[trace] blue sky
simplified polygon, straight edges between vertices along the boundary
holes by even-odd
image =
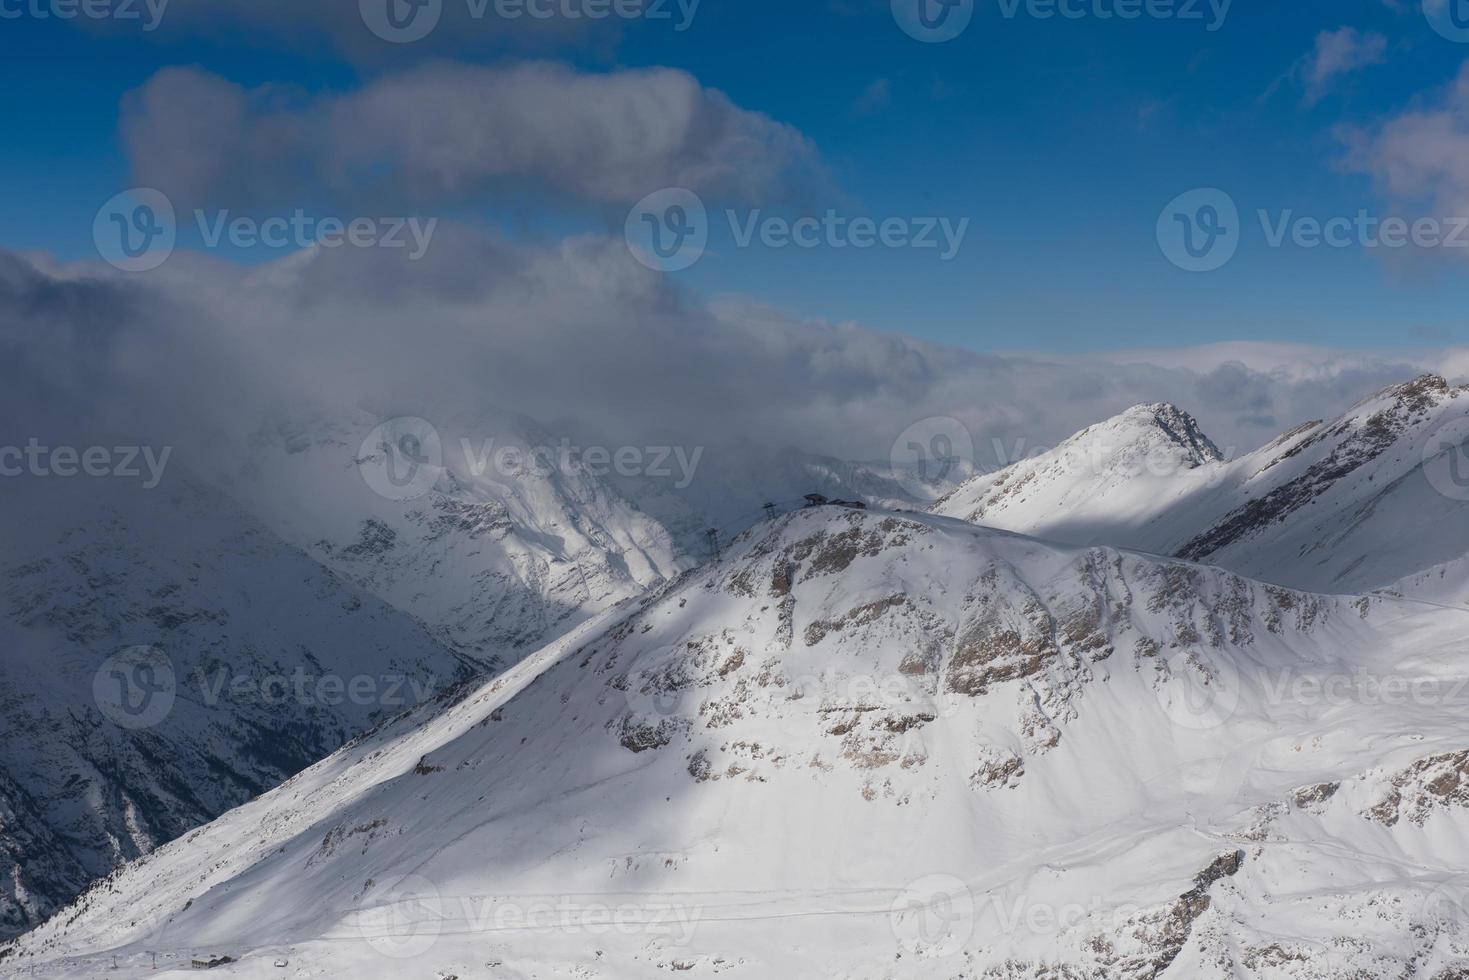
[[[734,202],[741,212],[819,213],[832,206],[846,216],[969,219],[963,247],[951,262],[917,249],[739,248],[730,240],[716,199],[708,254],[676,280],[701,294],[743,293],[805,317],[847,321],[982,350],[1069,351],[1179,345],[1243,339],[1370,347],[1439,346],[1467,342],[1465,258],[1403,262],[1368,248],[1268,248],[1254,215],[1257,208],[1319,217],[1403,213],[1374,173],[1348,165],[1345,131],[1368,130],[1437,98],[1469,57],[1469,46],[1441,38],[1412,0],[1235,4],[1217,32],[1196,21],[1006,18],[996,0],[980,0],[968,30],[945,44],[921,44],[899,30],[886,0],[807,3],[703,0],[690,30],[677,33],[669,23],[639,23],[526,49],[467,43],[451,51],[353,51],[306,27],[197,30],[183,0],[174,0],[161,30],[147,35],[130,25],[81,26],[29,16],[0,20],[0,81],[9,93],[0,163],[7,204],[0,246],[49,250],[65,260],[93,258],[92,221],[100,203],[135,182],[119,132],[119,103],[165,65],[192,65],[246,87],[287,82],[300,94],[344,92],[433,54],[497,66],[531,57],[561,61],[592,73],[661,65],[683,69],[739,106],[795,128],[813,143],[829,181],[788,209],[775,199]],[[1239,253],[1223,269],[1203,274],[1181,271],[1163,257],[1155,233],[1160,212],[1173,197],[1200,186],[1225,189],[1243,212]],[[487,196],[455,202],[446,217],[495,225],[512,235],[542,240],[577,230],[618,232],[619,209],[559,202],[539,213]],[[1355,30],[1348,65],[1311,83],[1320,34]],[[249,263],[278,256],[246,252],[229,257]]]

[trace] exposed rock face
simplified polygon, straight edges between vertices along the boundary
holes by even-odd
[[[525,972],[692,972],[735,963],[773,975],[855,974],[877,962],[893,978],[1010,977],[1228,978],[1259,974],[1312,978],[1400,976],[1406,963],[1428,964],[1465,935],[1427,904],[1457,858],[1434,849],[1468,828],[1462,753],[1437,747],[1460,725],[1453,706],[1312,704],[1278,681],[1282,669],[1312,680],[1433,660],[1459,643],[1459,624],[1406,620],[1392,600],[1315,596],[1246,581],[1217,569],[1097,549],[1065,549],[942,519],[822,509],[776,519],[732,544],[725,556],[589,623],[471,694],[394,722],[256,801],[118,873],[9,953],[15,963],[117,947],[125,967],[153,948],[166,957],[201,934],[245,954],[289,936],[301,964],[328,963],[368,978],[402,967],[365,938],[359,917],[383,906],[377,890],[409,873],[431,884],[445,911],[422,962],[443,974],[471,975],[475,963],[509,961]],[[585,951],[562,930],[502,934],[477,928],[476,895],[493,895],[491,910],[562,894],[573,911],[620,898],[641,910],[696,901],[700,923],[684,940],[661,934],[606,935]],[[1391,745],[1394,765],[1364,771],[1364,745]],[[244,910],[279,909],[258,926]],[[1405,629],[1413,650],[1392,653]],[[131,920],[153,924],[139,940]]]
[[[1387,389],[1373,399],[1372,411],[1363,418],[1361,412],[1346,417],[1329,426],[1315,425],[1308,436],[1289,441],[1289,447],[1264,465],[1266,471],[1296,458],[1314,459],[1304,471],[1269,489],[1265,496],[1242,505],[1178,550],[1178,556],[1201,561],[1233,543],[1289,519],[1291,515],[1337,487],[1344,479],[1383,455],[1417,425],[1422,423],[1453,393],[1442,377],[1428,376],[1413,382]]]
[[[1469,807],[1469,750],[1434,756],[1419,760],[1406,769],[1390,776],[1386,796],[1368,811],[1367,815],[1387,826],[1392,826],[1405,819],[1422,828],[1435,810]]]

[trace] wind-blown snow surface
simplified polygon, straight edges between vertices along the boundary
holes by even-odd
[[[946,519],[819,509],[786,516],[747,533],[723,559],[607,612],[457,703],[395,721],[262,797],[116,873],[5,953],[0,964],[41,976],[176,976],[193,954],[233,956],[218,975],[246,977],[859,977],[1435,977],[1469,962],[1464,913],[1469,761],[1463,729],[1463,614],[1394,600],[1318,597],[1251,582],[1219,569],[1101,549],[1063,548]],[[1415,684],[1413,697],[1366,698],[1362,686],[1394,679]]]
[[[970,481],[935,506],[936,513],[1074,544],[1107,544],[1215,563],[1243,575],[1296,587],[1344,594],[1381,588],[1469,553],[1469,490],[1468,477],[1449,470],[1440,443],[1462,444],[1469,435],[1469,389],[1451,387],[1441,378],[1429,376],[1369,396],[1336,421],[1309,423],[1242,457],[1226,461],[1188,415],[1168,405],[1141,406],[1079,434],[1051,452]]]
[[[0,841],[0,934],[14,935],[55,911],[99,876],[276,785],[372,726],[470,675],[473,663],[434,642],[420,624],[346,583],[277,537],[213,489],[176,473],[152,490],[120,479],[7,481],[1,502],[13,519],[0,550]]]

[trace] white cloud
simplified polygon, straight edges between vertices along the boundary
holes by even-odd
[[[1437,214],[1469,216],[1469,65],[1465,66],[1456,80],[1427,104],[1409,109],[1371,129],[1343,131],[1342,136],[1350,151],[1349,167],[1372,176],[1382,190],[1397,202],[1420,202]]]
[[[231,455],[233,446],[270,414],[296,405],[361,406],[385,414],[459,414],[489,407],[521,411],[554,427],[588,428],[635,445],[672,431],[711,448],[739,441],[857,458],[886,459],[893,439],[912,423],[935,415],[960,418],[978,441],[1046,445],[1139,402],[1171,401],[1196,414],[1219,444],[1247,451],[1303,420],[1332,416],[1371,391],[1430,369],[1469,371],[1465,352],[1364,352],[1257,345],[1080,356],[982,354],[846,324],[800,319],[745,299],[700,302],[632,261],[621,242],[583,236],[546,249],[512,246],[459,226],[442,227],[429,255],[415,264],[384,250],[321,250],[252,271],[179,252],[159,272],[134,277],[0,254],[0,408],[21,428],[61,418],[177,446],[179,461]]]
[[[126,100],[122,132],[137,184],[163,189],[178,206],[279,206],[327,196],[428,206],[473,202],[488,195],[523,196],[537,192],[600,205],[627,204],[663,187],[682,186],[710,195],[756,201],[792,194],[821,180],[816,150],[799,132],[762,114],[745,110],[684,72],[671,69],[622,70],[598,75],[544,62],[497,68],[439,62],[378,78],[347,94],[311,97],[274,85],[251,91],[196,68],[163,69]]]
[[[1335,31],[1322,32],[1316,37],[1314,49],[1302,63],[1301,72],[1308,105],[1314,104],[1327,94],[1333,82],[1342,76],[1385,61],[1388,41],[1383,35],[1371,32],[1360,32],[1351,27],[1343,27]]]

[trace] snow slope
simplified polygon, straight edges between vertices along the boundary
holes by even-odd
[[[0,917],[0,934],[13,935],[57,910],[97,877],[278,784],[376,723],[470,675],[471,663],[434,642],[418,623],[347,584],[263,527],[215,491],[173,469],[156,489],[119,479],[6,480],[0,498],[10,529],[0,545]]]
[[[206,711],[180,705],[163,726],[117,737],[96,708],[92,680],[108,658],[134,647],[161,647],[172,671],[196,689],[199,670],[216,684],[221,667],[243,676],[358,675],[344,668],[362,658],[375,677],[400,658],[391,714],[445,684],[506,666],[583,621],[690,566],[689,546],[703,552],[704,505],[751,508],[762,499],[748,470],[721,482],[718,496],[681,502],[684,542],[580,459],[556,456],[564,442],[526,418],[505,413],[441,414],[433,432],[442,457],[424,484],[403,490],[381,481],[387,442],[418,432],[410,426],[381,430],[379,416],[351,412],[277,420],[259,430],[246,457],[211,475],[217,491],[172,466],[161,489],[149,490],[115,481],[6,481],[1,499],[13,525],[0,551],[7,574],[0,668],[11,682],[0,700],[0,728],[14,739],[0,760],[0,934],[10,936],[44,918],[99,875],[183,833],[321,758],[385,714],[381,704],[301,705],[299,697],[238,704],[216,690]],[[802,489],[815,463],[804,457],[778,470]],[[632,483],[654,501],[670,481],[647,476]],[[147,655],[132,651],[123,678],[152,667]],[[534,465],[531,449],[552,450],[552,466]],[[826,462],[850,478],[868,471]],[[33,664],[63,662],[54,677]],[[843,485],[835,474],[822,487]]]
[[[531,448],[559,449],[560,441],[524,417],[493,413],[440,417],[430,422],[437,448],[427,481],[399,492],[388,485],[371,486],[386,466],[380,417],[359,412],[273,422],[259,431],[245,466],[227,479],[228,490],[281,535],[362,588],[429,625],[440,641],[494,669],[512,663],[589,616],[659,583],[688,565],[667,531],[574,459],[564,463],[552,454],[540,466],[529,461]],[[388,441],[425,435],[421,427],[402,425],[385,433]]]
[[[641,465],[624,472],[607,460],[595,468],[584,458],[587,448],[513,412],[438,413],[429,421],[439,448],[438,478],[404,499],[382,496],[364,478],[384,466],[382,449],[369,444],[383,418],[364,412],[280,419],[259,430],[246,463],[221,483],[280,534],[364,589],[430,625],[442,642],[500,669],[592,615],[660,583],[710,556],[707,530],[717,528],[725,541],[766,517],[763,504],[773,501],[781,512],[800,507],[807,492],[867,501],[877,506],[924,508],[938,495],[911,493],[924,485],[881,466],[751,446],[701,447],[670,436],[665,447],[634,447]],[[609,461],[625,447],[600,446]]]
[[[933,507],[936,513],[1074,544],[1108,544],[1213,563],[1254,578],[1312,590],[1345,593],[1381,588],[1469,553],[1469,487],[1450,466],[1469,433],[1469,389],[1450,387],[1441,377],[1429,376],[1373,394],[1336,420],[1302,425],[1257,451],[1225,461],[1188,415],[1171,406],[1141,406],[1077,435],[1053,451],[972,480]]]
[[[786,516],[746,533],[722,559],[608,611],[458,702],[423,708],[354,743],[276,790],[108,877],[69,909],[4,952],[0,964],[39,976],[178,977],[192,955],[232,956],[216,973],[236,977],[886,977],[1446,977],[1469,962],[1464,912],[1469,768],[1463,731],[1463,614],[1394,599],[1316,596],[1252,582],[1219,569],[1100,548],[1066,548],[942,518],[817,509]],[[1413,684],[1412,698],[1367,696],[1391,679]]]

